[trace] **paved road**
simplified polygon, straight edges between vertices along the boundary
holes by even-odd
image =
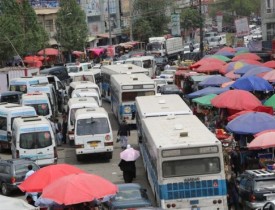
[[[115,142],[116,140],[116,136],[118,127],[118,123],[114,115],[111,111],[109,103],[103,101],[103,106],[109,114],[112,126],[114,138],[114,149],[113,158],[109,161],[104,160],[100,157],[89,156],[83,162],[77,162],[75,154],[74,149],[67,144],[61,145],[63,146],[58,147],[58,163],[65,163],[74,165],[90,173],[96,174],[105,178],[111,181],[116,184],[124,182],[122,174],[118,166],[119,160],[120,162],[119,153],[122,151],[119,144]],[[145,175],[145,172],[141,157],[136,162],[137,176],[134,182],[138,183],[148,190],[148,195],[153,202],[153,197]],[[132,130],[129,138],[129,142],[134,148],[138,149],[137,138],[137,134],[136,130]],[[11,158],[11,154],[1,154],[1,159],[7,159]],[[24,195],[21,193],[16,193],[11,197],[16,197],[24,199]]]

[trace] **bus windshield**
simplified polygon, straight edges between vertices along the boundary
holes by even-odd
[[[122,95],[122,102],[135,101],[135,98],[139,96],[146,96],[155,95],[155,92],[153,91],[143,91],[141,92],[123,92]]]
[[[165,178],[172,177],[191,176],[196,175],[215,174],[220,173],[221,169],[220,163],[220,159],[217,157],[210,157],[208,158],[188,159],[181,160],[165,161],[162,163],[162,167],[163,177]]]
[[[79,119],[77,122],[77,135],[79,136],[88,135],[101,134],[105,134],[110,132],[110,130],[107,118],[90,118],[88,119]]]
[[[37,115],[44,116],[49,115],[49,107],[47,103],[42,103],[44,104],[28,104],[28,106],[30,106],[34,107],[34,108],[36,111]]]
[[[33,149],[44,148],[52,145],[52,141],[50,132],[48,131],[40,131],[42,132],[26,133],[21,133],[20,136],[20,148],[25,149]]]
[[[11,85],[10,88],[11,91],[17,91],[25,93],[27,93],[27,86],[25,85]]]

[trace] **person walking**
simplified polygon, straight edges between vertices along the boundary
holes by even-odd
[[[26,192],[25,197],[26,195],[26,200],[27,200],[29,204],[33,205],[33,203],[37,200],[38,196],[38,193],[36,192],[30,192],[32,193]],[[36,172],[33,170],[33,166],[32,165],[28,165],[28,171],[25,175],[24,181],[25,180],[34,173]]]
[[[55,119],[54,123],[56,134],[55,138],[56,136],[56,141],[58,146],[61,146],[62,136],[61,128],[62,130],[61,125],[61,123],[57,120],[59,119]]]
[[[241,166],[242,164],[240,150],[239,146],[236,146],[235,148],[230,155],[231,161],[231,167],[234,172],[236,177],[242,172]]]
[[[121,147],[122,149],[126,149],[126,148],[128,144],[128,136],[130,136],[130,128],[125,119],[123,119],[122,123],[121,123],[117,133],[117,136],[121,136],[119,138]]]
[[[132,183],[133,180],[136,176],[136,170],[135,161],[126,161],[122,159],[121,159],[120,163],[118,165],[123,173],[123,178],[125,183]]]
[[[67,128],[68,124],[67,117],[66,115],[63,115],[62,130],[62,143],[66,144],[66,140]]]

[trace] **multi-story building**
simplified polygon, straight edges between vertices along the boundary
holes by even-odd
[[[262,36],[264,41],[270,41],[275,38],[275,0],[262,0],[261,3],[261,11],[262,29]]]

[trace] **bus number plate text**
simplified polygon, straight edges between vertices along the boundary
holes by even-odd
[[[198,177],[194,177],[196,178],[188,178],[184,179],[184,182],[191,182],[200,181],[200,178]]]
[[[98,145],[98,143],[97,142],[94,142],[90,143],[90,146],[93,147],[97,147]]]

